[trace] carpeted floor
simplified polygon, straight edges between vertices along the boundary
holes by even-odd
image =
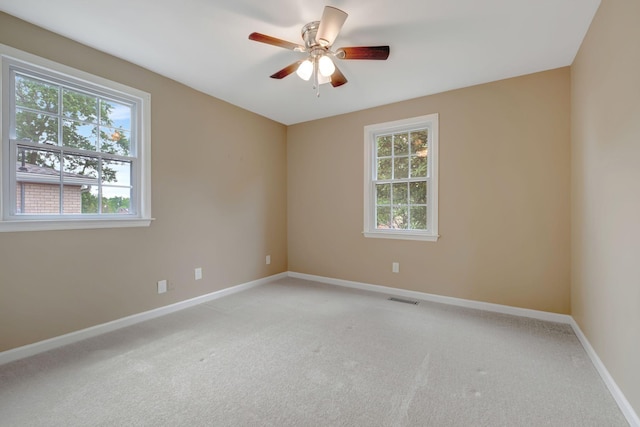
[[[0,366],[0,426],[583,426],[627,426],[626,422],[570,326],[425,302],[414,305],[389,301],[384,295],[287,278],[143,323],[22,360]]]

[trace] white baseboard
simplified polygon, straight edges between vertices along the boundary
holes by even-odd
[[[287,277],[289,273],[285,272],[241,284],[166,306],[140,313],[56,337],[6,351],[0,353],[0,365],[31,356],[85,339],[93,337],[128,326],[165,315],[232,294]]]
[[[615,382],[572,316],[560,314],[476,301],[437,295],[383,286],[294,272],[289,271],[289,277],[369,291],[441,303],[451,305],[487,311],[567,324],[571,326],[582,345],[631,427],[640,427],[640,419],[624,395]]]
[[[340,286],[411,298],[457,306],[499,313],[531,318],[559,323],[571,324],[572,317],[568,315],[522,308],[458,298],[437,295],[415,291],[357,282],[299,273],[293,272],[289,272],[289,277],[297,278]]]
[[[612,377],[586,337],[575,320],[576,319],[571,318],[571,325],[575,333],[592,362],[624,415],[629,423],[631,427],[640,427],[640,419]]]

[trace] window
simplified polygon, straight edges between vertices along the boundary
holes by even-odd
[[[2,65],[1,81],[2,89],[1,206],[0,231],[147,226],[150,222],[150,183],[149,94],[0,45]]]
[[[433,114],[409,119],[366,126],[364,130],[365,156],[364,201],[364,235],[368,237],[436,241],[438,237],[437,203],[438,179],[438,114]]]

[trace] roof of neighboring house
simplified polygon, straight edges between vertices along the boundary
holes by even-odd
[[[20,162],[16,162],[16,182],[28,182],[48,184],[60,184],[60,171],[53,168],[40,166],[32,164],[23,164]],[[75,185],[79,186],[84,185],[98,185],[98,179],[83,175],[66,172],[62,172],[64,183],[66,185]]]

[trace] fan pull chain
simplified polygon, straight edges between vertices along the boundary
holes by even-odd
[[[320,95],[320,87],[318,73],[319,71],[318,66],[318,62],[317,58],[314,58],[313,63],[313,87],[316,91],[316,96],[319,97]]]

